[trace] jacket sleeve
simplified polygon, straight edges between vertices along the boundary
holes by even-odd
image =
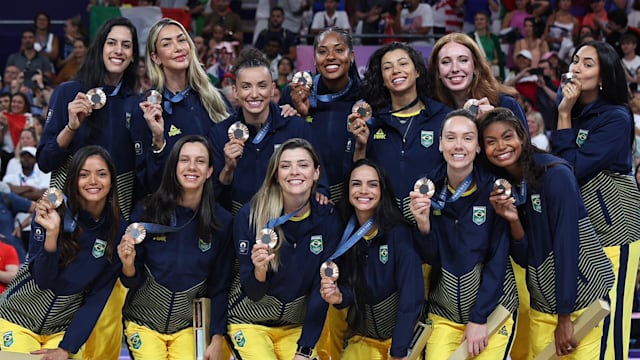
[[[231,215],[224,211],[225,217],[219,216],[218,218],[221,223],[222,229],[215,234],[219,236],[212,241],[218,241],[218,252],[211,272],[209,276],[209,288],[208,294],[212,301],[210,325],[210,335],[225,334],[227,326],[227,307],[228,295],[232,277],[232,270],[234,258],[232,238],[232,220]]]
[[[497,306],[499,300],[502,295],[509,256],[509,232],[506,222],[496,214],[492,207],[486,211],[491,214],[494,220],[491,229],[490,244],[482,271],[480,287],[475,304],[470,314],[470,321],[480,324],[485,324],[488,316]]]
[[[396,325],[393,331],[390,355],[396,357],[402,357],[407,356],[407,352],[414,328],[422,310],[424,302],[424,284],[420,259],[415,251],[411,237],[411,230],[402,228],[395,237],[394,244],[396,249],[395,256],[398,256],[395,260],[395,280],[399,288],[400,301],[398,311],[396,315]]]
[[[71,94],[69,86],[73,83],[58,86],[51,96],[50,103],[49,112],[37,150],[37,160],[38,166],[44,173],[48,173],[62,166],[71,153],[68,150],[60,147],[57,142],[57,135],[61,132],[68,122],[68,104],[75,97],[75,93]],[[85,129],[79,129],[74,136],[81,136]]]
[[[148,243],[144,241],[141,243],[135,245],[136,256],[134,265],[135,267],[135,275],[132,277],[127,277],[120,271],[119,275],[121,282],[126,288],[131,289],[137,289],[143,282],[145,278],[144,269],[144,264],[146,256],[145,244]],[[131,219],[131,223],[138,221],[142,218],[143,213],[143,209],[142,205],[138,205],[133,208]]]
[[[575,176],[581,184],[603,169],[607,169],[620,158],[620,154],[630,153],[631,149],[630,141],[634,126],[627,109],[616,107],[598,114],[599,117],[603,117],[607,121],[599,121],[598,125],[589,130],[586,141],[580,146],[575,142],[578,135],[577,130],[573,128],[557,130],[552,133],[551,142],[552,152],[563,158],[572,165]]]
[[[54,252],[49,252],[44,249],[44,243],[46,236],[46,230],[32,219],[31,225],[29,253],[29,264],[32,275],[37,285],[42,289],[49,289],[54,286],[55,280],[58,275],[59,271],[58,263],[59,259],[59,253],[57,250]]]
[[[76,353],[89,337],[112,291],[122,264],[118,260],[109,266],[104,276],[99,277],[93,288],[86,294],[84,303],[74,316],[70,324],[66,330],[63,338],[59,345],[60,348]]]

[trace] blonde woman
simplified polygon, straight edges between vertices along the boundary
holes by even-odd
[[[298,138],[292,138],[281,145],[271,157],[264,182],[250,203],[243,206],[235,217],[233,231],[234,243],[239,265],[239,273],[233,281],[229,297],[228,320],[228,331],[236,355],[245,360],[257,359],[280,360],[304,360],[315,353],[315,346],[321,333],[328,305],[320,297],[320,266],[333,253],[342,234],[343,226],[339,216],[331,204],[321,205],[313,196],[320,174],[319,157],[308,141]],[[262,231],[273,231],[277,236],[277,242],[263,240]]]
[[[161,19],[150,30],[146,45],[145,57],[149,76],[154,89],[162,95],[162,101],[157,102],[143,93],[139,106],[140,110],[134,113],[131,122],[131,133],[136,147],[136,161],[139,170],[137,175],[143,187],[142,192],[147,193],[155,191],[159,185],[159,181],[166,155],[182,136],[194,134],[206,135],[215,124],[222,121],[229,116],[229,106],[222,94],[211,85],[205,72],[199,63],[195,46],[187,31],[179,22],[171,19]]]

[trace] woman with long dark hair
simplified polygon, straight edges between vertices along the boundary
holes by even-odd
[[[169,154],[158,191],[147,196],[134,211],[131,219],[147,223],[145,240],[136,246],[133,237],[125,235],[118,248],[118,254],[123,263],[121,279],[124,285],[130,289],[123,311],[126,338],[130,353],[136,358],[147,359],[173,358],[180,359],[195,359],[192,301],[197,298],[206,297],[212,300],[211,309],[210,330],[211,342],[206,351],[208,359],[220,359],[222,352],[222,337],[226,330],[226,314],[227,296],[233,258],[231,244],[231,215],[215,202],[212,153],[206,139],[198,135],[187,135],[178,140]]]
[[[610,295],[612,305],[608,332],[617,336],[610,336],[607,348],[608,356],[620,356],[628,352],[630,333],[629,319],[631,315],[640,251],[640,197],[632,175],[632,156],[634,136],[634,120],[628,104],[629,95],[623,66],[614,48],[605,42],[594,41],[578,46],[573,55],[569,70],[575,77],[562,85],[562,96],[559,100],[557,128],[551,133],[551,151],[567,161],[572,167],[588,212],[600,241],[616,270],[616,283]]]
[[[349,224],[342,238],[356,236],[354,244],[336,260],[340,264],[338,285],[330,278],[321,279],[321,293],[324,300],[340,309],[349,308],[346,320],[348,324],[347,345],[340,359],[386,359],[388,354],[394,359],[406,358],[413,331],[424,306],[424,288],[420,259],[414,248],[411,235],[412,229],[398,209],[382,168],[370,160],[362,159],[356,162],[348,176],[348,181],[345,185],[342,205],[343,219]],[[346,339],[340,339],[342,344]]]
[[[120,261],[114,253],[118,239],[124,232],[126,221],[122,218],[117,194],[115,165],[106,149],[96,146],[88,146],[78,150],[70,161],[69,171],[63,192],[67,199],[56,209],[53,204],[44,199],[38,201],[32,227],[30,249],[28,261],[21,269],[0,298],[0,332],[3,336],[2,351],[42,354],[44,359],[87,358],[83,348],[108,299],[121,267]]]

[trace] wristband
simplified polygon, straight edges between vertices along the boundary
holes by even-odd
[[[72,132],[76,132],[78,129],[79,128],[74,129],[70,127],[68,123],[65,125],[66,128]]]
[[[300,355],[307,358],[310,358],[313,352],[313,348],[304,346],[298,346],[296,351],[296,355]]]
[[[161,147],[157,147],[153,142],[151,146],[154,154],[160,154],[165,148],[167,143],[165,138]]]

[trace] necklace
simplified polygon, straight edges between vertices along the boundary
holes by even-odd
[[[412,116],[408,119],[410,120],[400,120],[400,118],[394,115],[393,117],[397,119],[400,124],[403,125],[408,122],[408,124],[405,130],[404,131],[402,138],[402,142],[405,143],[406,143],[406,138],[409,130],[415,117],[415,115]]]

